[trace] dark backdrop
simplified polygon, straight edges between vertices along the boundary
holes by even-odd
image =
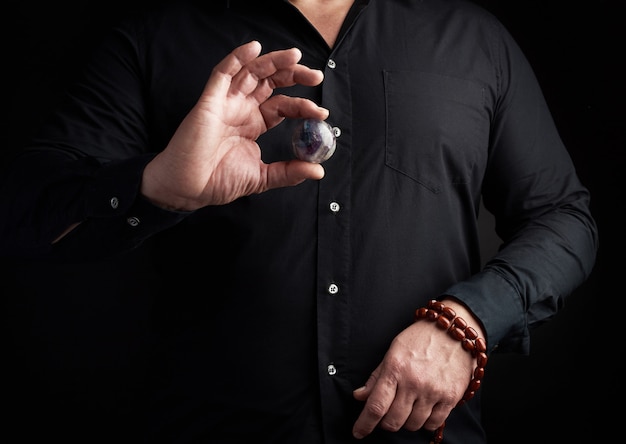
[[[530,356],[494,355],[489,363],[483,389],[485,419],[492,444],[614,442],[623,428],[619,422],[624,391],[625,318],[619,313],[624,292],[618,281],[624,271],[624,231],[626,123],[625,100],[626,18],[623,0],[578,3],[561,0],[479,0],[502,20],[519,42],[534,67],[557,124],[584,181],[593,193],[593,211],[600,227],[601,246],[597,264],[592,277],[569,298],[563,311],[550,323],[534,331]],[[8,443],[36,443],[43,437],[69,443],[136,443],[132,433],[141,399],[141,365],[148,319],[147,301],[136,299],[140,292],[126,286],[126,273],[141,260],[132,256],[116,262],[66,269],[60,266],[3,262],[0,269],[1,325],[0,397],[6,413],[0,417],[0,441]],[[3,113],[0,152],[0,166],[23,144],[59,97],[101,32],[125,13],[148,0],[79,2],[75,1],[39,2],[10,0],[3,9]],[[60,294],[55,285],[77,276],[102,282],[96,294],[84,294],[78,286]],[[485,251],[493,250],[496,239],[488,231],[492,220],[485,214]]]

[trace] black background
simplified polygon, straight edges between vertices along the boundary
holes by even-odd
[[[625,236],[626,100],[626,9],[622,0],[585,2],[524,0],[477,0],[497,15],[510,30],[533,65],[562,136],[584,182],[593,193],[592,209],[599,225],[601,246],[596,267],[590,279],[573,294],[557,317],[534,332],[530,356],[492,355],[482,390],[485,403],[485,419],[491,444],[613,442],[620,440],[625,368],[623,362],[626,340],[626,318],[622,313]],[[147,326],[146,302],[133,296],[140,293],[125,285],[126,262],[71,268],[3,262],[0,270],[2,307],[0,398],[6,412],[1,418],[0,441],[7,443],[32,443],[48,437],[66,443],[131,443],[141,396],[141,357]],[[52,2],[10,1],[4,3],[2,51],[4,113],[1,135],[0,167],[24,143],[54,104],[102,32],[128,11],[149,2],[145,0],[93,2],[62,1]],[[70,281],[77,275],[103,283],[97,294],[86,294],[78,288],[70,288],[60,294],[57,283]],[[493,249],[495,239],[486,231],[484,249]],[[483,224],[487,231],[492,221],[486,216]]]

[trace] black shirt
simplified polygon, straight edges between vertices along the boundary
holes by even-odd
[[[351,428],[363,405],[351,396],[377,366],[395,335],[412,322],[414,310],[431,299],[449,293],[465,303],[483,322],[490,349],[528,353],[529,328],[554,316],[568,294],[587,278],[596,256],[596,229],[589,210],[589,197],[557,132],[531,67],[509,34],[492,15],[470,3],[440,0],[356,0],[332,50],[299,12],[285,0],[261,2],[178,2],[122,24],[107,37],[63,106],[4,177],[0,247],[4,255],[71,261],[117,256],[134,249],[146,249],[150,272],[136,276],[154,298],[155,362],[153,367],[155,396],[150,413],[158,442],[256,442],[261,443],[352,442]],[[309,97],[330,110],[329,122],[338,133],[336,153],[325,164],[325,178],[188,213],[174,213],[153,206],[137,195],[143,167],[167,142],[198,97],[215,64],[237,46],[254,39],[261,41],[264,52],[296,46],[304,52],[302,63],[325,71],[321,86],[288,88],[277,93]],[[480,423],[479,395],[465,406],[455,409],[446,424],[446,443],[485,443]],[[477,218],[481,200],[495,217],[502,249],[481,268]],[[290,139],[295,122],[286,121],[258,139],[265,162],[292,158]],[[375,431],[379,443],[427,443],[432,434]],[[82,224],[52,248],[51,242],[64,228],[79,220]]]

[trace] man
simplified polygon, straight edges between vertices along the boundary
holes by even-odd
[[[528,353],[529,329],[554,316],[568,294],[589,276],[597,247],[596,227],[589,211],[589,198],[561,141],[532,71],[515,42],[494,17],[470,3],[453,1],[274,1],[258,2],[178,2],[121,25],[107,39],[64,105],[3,178],[1,244],[7,255],[71,261],[117,257],[140,248],[150,252],[149,273],[137,276],[154,299],[154,351],[146,442],[215,442],[344,443],[356,438],[384,444],[441,441],[466,444],[486,442],[480,422],[480,392],[470,388],[481,380],[480,344],[485,340],[487,353],[499,350]],[[337,149],[323,165],[293,159],[290,136],[299,118],[326,119],[335,130]],[[481,198],[495,217],[502,247],[481,269],[477,220]],[[419,307],[452,323],[471,336],[472,351],[428,318],[413,319]]]

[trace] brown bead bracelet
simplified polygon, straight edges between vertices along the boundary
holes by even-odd
[[[469,384],[462,398],[457,404],[458,407],[471,399],[479,388],[483,379],[488,358],[487,353],[486,342],[483,338],[479,338],[475,329],[469,326],[463,318],[456,316],[456,312],[451,308],[445,306],[442,302],[435,300],[431,300],[426,307],[420,308],[415,311],[414,321],[424,319],[433,322],[440,328],[446,331],[454,339],[460,341],[463,348],[476,358],[477,365],[474,371]],[[445,422],[435,431],[433,439],[430,444],[441,444]]]

